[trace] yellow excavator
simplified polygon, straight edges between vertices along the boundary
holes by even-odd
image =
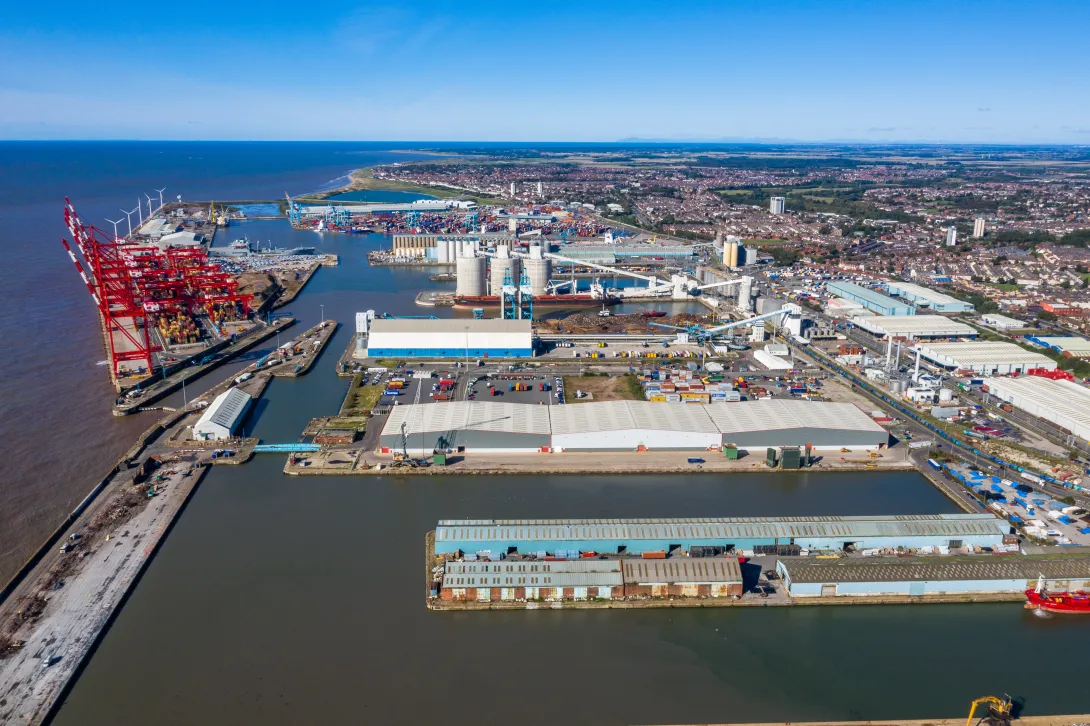
[[[1012,702],[1009,696],[1005,695],[1002,699],[992,696],[987,696],[976,699],[971,703],[971,708],[965,726],[977,726],[978,724],[986,726],[1010,726],[1012,719]],[[988,707],[988,713],[974,723],[973,719],[978,707],[986,703]]]

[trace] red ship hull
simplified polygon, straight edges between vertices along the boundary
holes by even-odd
[[[1027,602],[1025,606],[1028,609],[1038,609],[1050,612],[1076,613],[1090,614],[1090,594],[1083,591],[1055,593],[1039,592],[1031,589],[1025,591]]]

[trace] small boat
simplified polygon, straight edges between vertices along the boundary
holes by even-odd
[[[598,317],[606,318],[611,316],[611,312],[604,307],[598,312]]]
[[[1037,588],[1025,591],[1027,602],[1024,608],[1034,610],[1041,610],[1049,612],[1074,613],[1090,614],[1090,593],[1083,591],[1052,593],[1048,592],[1044,585],[1044,578],[1039,578]]]

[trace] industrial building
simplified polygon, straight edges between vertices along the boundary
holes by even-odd
[[[392,451],[408,450],[412,454],[429,455],[435,451],[462,450],[479,453],[500,452],[504,453],[537,452],[548,448],[552,441],[549,407],[526,404],[497,403],[485,401],[461,401],[457,402],[397,406],[393,409],[384,426],[379,439],[380,448]]]
[[[924,307],[942,313],[967,313],[975,311],[974,305],[946,294],[929,289],[916,284],[900,282],[888,282],[887,289],[889,294],[898,296],[912,302],[918,307]]]
[[[831,281],[826,284],[828,294],[846,299],[882,316],[903,316],[914,315],[916,311],[913,306],[851,282],[839,281]]]
[[[1056,362],[1042,354],[1031,351],[1009,342],[972,341],[968,342],[938,343],[916,344],[915,349],[919,351],[923,358],[947,370],[970,370],[977,374],[990,375],[1001,375],[1022,374],[1031,369],[1041,369],[1054,370],[1057,366]]]
[[[1083,358],[1090,357],[1090,341],[1074,336],[1027,336],[1027,340],[1042,347],[1049,348],[1069,357]]]
[[[1090,587],[1090,559],[1050,555],[1038,556],[1006,556],[985,555],[947,560],[940,558],[890,558],[882,557],[823,559],[784,556],[778,560],[777,571],[791,597],[876,596],[918,596],[956,594],[1019,593],[1034,587],[1042,576],[1054,589],[1073,591]]]
[[[520,358],[533,356],[532,325],[531,320],[475,319],[433,319],[379,318],[370,323],[365,357],[428,358]]]
[[[442,520],[435,531],[435,554],[478,553],[553,553],[557,551],[636,554],[694,552],[721,553],[735,551],[771,552],[787,546],[811,551],[838,552],[848,550],[974,546],[997,547],[1010,532],[1010,525],[992,514],[962,514],[861,516],[628,519],[491,520]]]
[[[976,329],[966,324],[939,315],[915,315],[911,316],[876,316],[856,317],[851,320],[857,327],[883,340],[890,337],[913,340],[922,339],[950,339],[966,337],[977,337],[979,333]]]
[[[446,561],[439,596],[442,600],[453,601],[501,602],[606,600],[628,598],[723,597],[742,596],[743,581],[737,557],[687,557],[654,559],[616,558],[611,559],[589,558],[562,560],[510,559],[500,560],[490,553],[490,558],[478,561]]]
[[[234,434],[243,420],[252,400],[249,394],[237,388],[231,388],[217,396],[204,412],[193,427],[193,438],[199,440],[221,440],[231,438]]]
[[[547,406],[473,401],[396,406],[382,429],[379,446],[391,452],[407,448],[413,455],[428,455],[436,451],[461,450],[480,453],[623,451],[705,451],[731,444],[742,450],[811,446],[814,450],[877,449],[888,444],[888,432],[852,404],[779,399],[761,401],[711,404],[638,401],[609,401]]]
[[[999,314],[983,314],[981,320],[983,324],[998,330],[1008,330],[1021,329],[1026,327],[1026,322]]]
[[[1038,376],[1025,376],[1016,378],[985,378],[985,390],[991,395],[1024,411],[1070,431],[1073,435],[1085,441],[1090,441],[1090,389],[1070,381],[1050,379]]]

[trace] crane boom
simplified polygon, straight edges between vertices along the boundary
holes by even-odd
[[[708,334],[712,334],[720,332],[736,327],[780,316],[785,317],[790,314],[801,312],[801,308],[792,304],[787,304],[782,309],[769,313],[759,315],[739,321],[732,322],[704,330]]]

